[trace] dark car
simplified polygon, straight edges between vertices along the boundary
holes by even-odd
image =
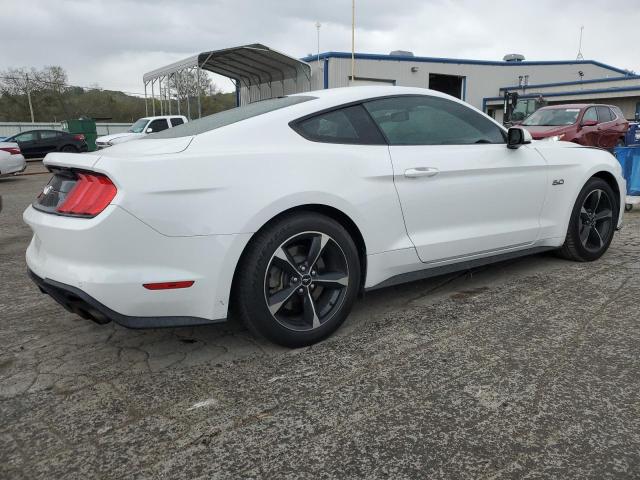
[[[86,152],[88,149],[84,134],[73,134],[62,131],[52,130],[30,130],[15,135],[6,139],[5,141],[18,143],[21,151],[25,158],[44,157],[47,153],[54,152]]]
[[[541,108],[524,120],[521,125],[529,131],[534,139],[551,139],[574,142],[583,145],[610,149],[616,146],[624,145],[624,141],[629,125],[618,107],[609,105],[579,104],[572,104],[568,105],[554,105]]]

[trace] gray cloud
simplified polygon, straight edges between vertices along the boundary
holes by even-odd
[[[321,21],[321,50],[350,51],[351,2],[347,0],[243,0],[199,0],[183,1],[153,0],[2,0],[4,49],[0,61],[0,68],[26,66],[61,65],[67,70],[71,83],[82,85],[98,84],[102,87],[142,92],[142,73],[201,51],[258,42],[299,57],[316,51],[315,21]],[[640,72],[640,57],[632,47],[640,20],[640,12],[629,7],[616,9],[599,0],[567,1],[538,0],[534,2],[459,0],[356,0],[356,51],[386,53],[395,49],[413,50],[417,55],[500,60],[505,53],[518,52],[530,59],[574,59],[577,53],[580,24],[585,26],[584,57]],[[228,90],[231,83],[219,79],[221,87]]]

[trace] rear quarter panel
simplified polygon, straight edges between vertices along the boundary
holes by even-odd
[[[267,114],[234,124],[196,136],[183,153],[129,157],[121,155],[111,157],[107,149],[94,170],[106,172],[118,186],[117,204],[163,234],[170,236],[184,236],[253,233],[278,214],[291,208],[312,204],[326,205],[340,210],[354,221],[365,238],[367,253],[378,253],[412,246],[406,234],[399,203],[393,182],[393,173],[387,146],[360,146],[317,143],[306,140],[293,131],[286,123],[275,126]],[[155,140],[141,140],[146,143],[152,144]]]

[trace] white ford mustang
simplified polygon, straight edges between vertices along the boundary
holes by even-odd
[[[41,289],[70,310],[100,323],[110,321],[136,328],[206,324],[225,320],[231,310],[254,331],[282,345],[305,346],[329,336],[345,320],[359,292],[554,248],[566,257],[578,261],[594,261],[606,251],[620,223],[625,185],[619,164],[609,152],[564,142],[532,142],[529,133],[516,127],[509,131],[466,103],[431,90],[396,87],[362,87],[319,91],[266,100],[206,117],[138,140],[86,155],[50,153],[44,161],[54,176],[23,216],[35,234],[26,254],[30,274]]]

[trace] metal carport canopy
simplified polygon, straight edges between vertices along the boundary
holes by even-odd
[[[272,49],[262,44],[256,43],[248,45],[200,53],[196,55],[144,74],[143,79],[145,85],[158,79],[166,78],[175,73],[192,68],[199,68],[234,79],[242,83],[247,88],[289,79],[296,80],[302,74],[309,82],[311,77],[311,69],[309,64]]]

